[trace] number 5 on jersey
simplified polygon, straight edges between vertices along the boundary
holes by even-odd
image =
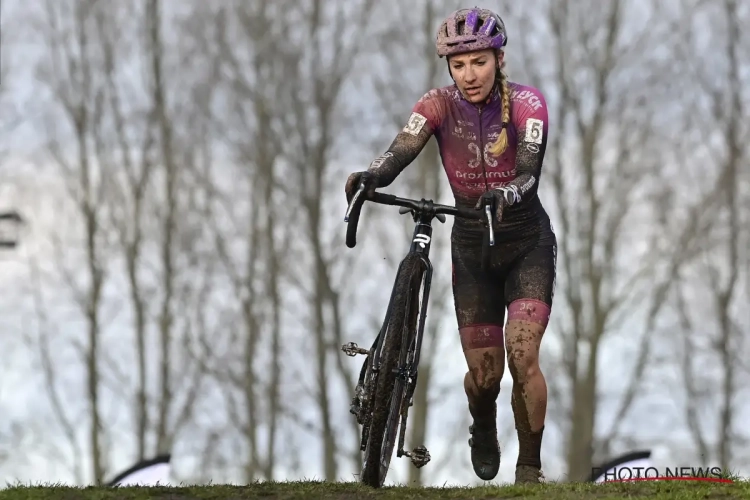
[[[543,124],[542,120],[531,118],[526,121],[526,125],[525,136],[524,138],[525,142],[533,143],[541,145],[543,137]]]

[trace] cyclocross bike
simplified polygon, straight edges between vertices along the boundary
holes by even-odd
[[[410,457],[414,466],[421,468],[429,462],[430,456],[425,446],[418,446],[412,451],[404,451],[404,444],[408,410],[413,404],[413,396],[416,385],[420,355],[433,268],[429,256],[432,234],[432,219],[436,218],[443,224],[446,219],[445,214],[472,219],[481,219],[482,211],[438,204],[430,200],[411,200],[377,192],[371,197],[366,196],[366,185],[371,179],[366,172],[361,178],[358,190],[352,198],[345,217],[347,223],[346,246],[352,249],[356,244],[356,232],[362,206],[366,200],[381,204],[400,206],[399,214],[411,213],[416,224],[408,253],[399,265],[383,324],[370,349],[365,349],[352,342],[343,345],[342,350],[349,356],[366,355],[350,408],[362,428],[360,448],[364,453],[360,482],[376,488],[383,486],[398,436],[397,457]],[[483,205],[486,224],[483,251],[483,265],[487,268],[489,261],[489,247],[495,245],[492,218],[494,204],[486,197]]]

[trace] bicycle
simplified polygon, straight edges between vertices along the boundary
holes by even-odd
[[[400,206],[399,214],[411,213],[415,224],[411,245],[407,254],[399,265],[383,324],[370,349],[365,349],[352,342],[342,345],[342,352],[352,357],[361,354],[366,356],[350,407],[350,413],[354,414],[362,428],[360,449],[365,455],[359,482],[377,488],[384,484],[398,433],[397,457],[408,456],[415,467],[421,468],[429,462],[431,457],[426,447],[420,445],[409,451],[404,450],[405,433],[409,407],[413,406],[413,396],[417,381],[420,355],[433,269],[429,256],[432,234],[432,219],[436,218],[443,224],[446,220],[445,214],[472,219],[481,219],[481,211],[437,204],[423,198],[419,201],[376,192],[372,197],[364,197],[368,174],[363,174],[357,191],[351,200],[344,219],[347,223],[346,246],[352,249],[356,244],[356,233],[361,209],[365,200],[380,204]],[[489,247],[495,243],[492,219],[494,205],[485,199],[484,208],[486,219],[482,261],[486,269],[489,264]]]

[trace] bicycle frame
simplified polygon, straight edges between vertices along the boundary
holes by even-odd
[[[421,446],[410,452],[403,449],[405,439],[408,408],[413,404],[412,400],[418,377],[418,370],[433,272],[433,267],[429,257],[432,240],[432,220],[436,218],[444,224],[446,214],[474,219],[482,219],[482,212],[437,204],[425,199],[417,201],[374,192],[368,199],[377,203],[400,206],[400,214],[411,213],[415,224],[409,251],[399,264],[389,300],[384,321],[370,350],[361,349],[354,343],[345,344],[342,349],[347,355],[366,354],[367,358],[363,364],[350,409],[362,426],[360,449],[365,452],[368,440],[371,412],[371,384],[376,380],[381,364],[381,342],[390,322],[397,286],[404,264],[409,256],[418,255],[423,266],[422,281],[424,285],[417,297],[421,304],[416,332],[403,332],[403,342],[408,342],[405,363],[399,362],[396,376],[405,384],[400,409],[400,420],[397,457],[409,456],[416,467],[424,466],[430,459],[427,449]],[[350,249],[356,245],[356,232],[360,211],[364,200],[366,179],[363,179],[349,206],[345,219],[348,224],[346,243]],[[494,233],[492,227],[492,206],[485,204],[484,209],[488,230],[487,247],[494,245]],[[371,370],[371,376],[365,385],[368,365]],[[414,338],[411,345],[412,333]]]
[[[400,262],[392,288],[383,324],[373,343],[373,348],[367,353],[372,355],[372,359],[366,359],[363,365],[357,387],[363,386],[367,363],[371,361],[371,369],[374,374],[378,374],[381,363],[381,341],[389,323],[396,290],[397,281],[407,257],[414,254],[418,255],[424,267],[423,281],[424,285],[419,296],[421,305],[414,347],[409,349],[407,356],[407,366],[399,366],[397,376],[405,382],[405,400],[410,402],[402,411],[402,416],[399,433],[399,444],[397,450],[397,457],[404,456],[403,448],[405,437],[406,416],[416,386],[420,356],[433,271],[433,267],[429,257],[431,247],[432,227],[432,220],[436,215],[428,210],[424,211],[418,210],[412,214],[416,224],[413,232],[411,245],[406,257]],[[363,452],[366,446],[368,434],[367,429],[363,429],[360,448]],[[401,213],[408,212],[402,208]],[[409,331],[404,333],[409,336]],[[410,340],[406,337],[404,341]]]
[[[418,323],[414,338],[414,346],[409,346],[406,359],[406,366],[399,365],[397,376],[404,382],[405,390],[405,396],[402,402],[398,444],[396,454],[400,459],[404,454],[404,448],[408,410],[412,405],[413,394],[418,380],[418,369],[425,326],[431,285],[433,273],[433,267],[429,257],[431,247],[432,223],[433,214],[421,212],[414,212],[414,219],[416,223],[413,233],[411,246],[407,255],[415,254],[419,256],[424,267],[422,281],[424,285],[417,297],[420,307]],[[379,370],[380,362],[380,342],[378,342],[388,324],[395,292],[395,286],[405,258],[401,262],[394,282],[384,323],[376,341],[378,345],[374,364]],[[404,332],[403,342],[409,342],[410,332]]]

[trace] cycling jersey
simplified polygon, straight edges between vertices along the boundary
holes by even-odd
[[[521,195],[521,202],[504,209],[503,222],[497,229],[501,234],[523,228],[542,230],[550,223],[537,195],[540,174],[548,137],[548,114],[545,100],[540,91],[529,86],[508,82],[511,92],[511,123],[507,124],[508,148],[497,158],[488,151],[502,130],[502,98],[496,87],[483,104],[475,105],[466,100],[455,85],[430,90],[416,104],[406,126],[397,136],[386,153],[372,163],[369,170],[377,174],[380,188],[389,185],[404,168],[416,158],[432,135],[436,137],[445,171],[458,206],[473,206],[485,191],[515,184]],[[468,228],[480,229],[481,223],[457,218],[454,224]]]

